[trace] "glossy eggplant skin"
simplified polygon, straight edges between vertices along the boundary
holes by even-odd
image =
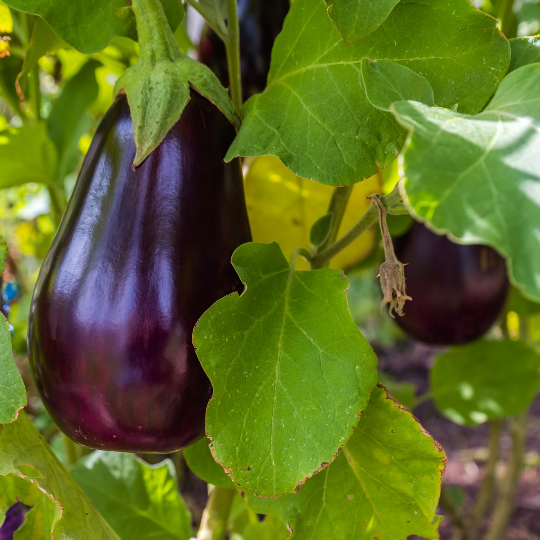
[[[131,167],[135,154],[132,122],[126,97],[118,99],[104,117],[91,144],[65,216],[40,271],[30,310],[28,340],[30,361],[38,389],[49,413],[63,432],[73,440],[85,446],[118,451],[166,453],[187,446],[204,434],[205,409],[213,389],[197,358],[192,343],[192,330],[199,317],[219,298],[244,288],[230,262],[233,251],[240,245],[251,240],[239,163],[224,164],[223,158],[235,135],[234,129],[213,104],[193,91],[184,113],[160,145],[134,172]]]
[[[0,527],[0,540],[13,540],[15,531],[25,522],[26,507],[22,502],[17,502],[7,510],[4,522]]]
[[[437,235],[416,221],[408,232],[394,240],[394,246],[397,257],[405,266],[407,294],[412,297],[412,301],[406,303],[403,317],[396,317],[396,323],[407,333],[417,340],[434,345],[456,345],[471,342],[483,336],[497,319],[504,305],[509,289],[505,260],[492,248],[482,245],[458,245],[444,236]]]
[[[242,87],[244,100],[265,89],[270,65],[272,47],[277,36],[281,30],[290,5],[289,0],[238,0],[238,8],[240,39],[240,54]],[[225,87],[229,86],[228,66],[225,46],[222,41],[209,26],[205,25],[199,46],[198,60],[211,68]]]

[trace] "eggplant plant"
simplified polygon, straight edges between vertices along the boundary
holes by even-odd
[[[6,0],[0,6],[0,205],[3,210],[1,260],[11,250],[9,271],[21,285],[21,299],[12,310],[13,338],[3,315],[0,324],[0,525],[11,508],[25,508],[13,538],[155,539],[402,540],[412,537],[502,540],[511,520],[525,458],[529,409],[540,388],[540,273],[539,217],[540,37],[516,37],[519,2],[496,0],[479,9],[466,0],[357,0],[260,2],[256,0],[149,0],[80,2],[33,0]],[[437,408],[429,413],[459,425],[490,425],[484,473],[476,498],[461,504],[444,478],[448,455],[417,419],[428,400]],[[391,342],[397,334],[385,307],[409,337],[433,345],[428,392],[416,397],[414,388],[380,371],[376,354],[382,347],[360,314],[368,311]],[[184,14],[187,4],[207,21],[198,50],[188,51]],[[392,220],[412,220],[412,228],[392,243]],[[383,294],[372,303],[373,280],[378,273]],[[500,458],[507,422],[512,451]]]

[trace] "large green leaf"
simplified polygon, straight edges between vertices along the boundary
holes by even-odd
[[[65,540],[121,540],[97,511],[77,484],[62,465],[52,450],[36,429],[23,411],[20,411],[17,421],[3,426],[0,432],[0,476],[15,475],[36,484],[55,504],[53,537]]]
[[[289,540],[290,534],[286,527],[277,517],[269,515],[265,518],[263,522],[253,523],[248,524],[243,533],[243,540]]]
[[[482,340],[466,346],[455,347],[438,357],[430,373],[432,394],[439,410],[454,422],[461,424],[479,424],[489,419],[515,415],[527,409],[540,388],[540,355],[532,348],[520,341],[490,341]]]
[[[386,19],[400,0],[324,0],[327,6],[328,14],[342,38],[347,43],[354,43],[364,38],[376,30]]]
[[[323,471],[307,481],[298,493],[275,499],[262,499],[246,493],[246,501],[256,512],[276,514],[294,531],[290,540],[311,540],[316,538],[338,540],[403,540],[414,534],[427,538],[438,538],[437,526],[441,519],[435,515],[439,497],[442,476],[446,463],[446,457],[442,448],[433,440],[412,415],[393,400],[381,386],[374,391],[353,436],[333,463]]]
[[[14,421],[22,407],[26,406],[26,394],[24,384],[13,358],[11,339],[11,334],[8,322],[4,316],[0,313],[0,424],[5,424]]]
[[[511,48],[511,61],[509,71],[511,71],[532,63],[540,62],[540,36],[533,37],[515,38],[510,40]]]
[[[190,470],[206,482],[213,485],[225,488],[234,488],[234,484],[230,478],[225,472],[223,468],[213,459],[209,446],[211,444],[207,437],[203,437],[199,441],[184,449],[183,454],[186,462]]]
[[[17,531],[14,536],[14,540],[51,540],[54,521],[56,510],[56,506],[52,500],[43,493],[40,492],[40,497],[36,503],[26,515],[25,523]]]
[[[509,259],[508,269],[511,279],[532,298],[540,299],[540,157],[540,64],[536,63],[517,69],[505,78],[485,111],[475,116],[469,116],[412,102],[399,102],[393,105],[399,119],[411,130],[404,156],[405,188],[409,206],[422,221],[426,221],[439,232],[449,232],[456,241],[468,244],[489,244]]]
[[[349,45],[342,42],[329,19],[323,2],[310,0],[295,0],[274,46],[267,89],[246,102],[242,110],[246,116],[241,129],[226,157],[243,156],[274,155],[299,176],[330,185],[351,184],[369,177],[392,162],[404,143],[406,133],[391,115],[372,106],[365,94],[362,61],[365,57],[375,60],[393,60],[427,79],[433,90],[436,104],[468,113],[478,112],[493,93],[507,70],[510,58],[509,42],[499,33],[494,19],[479,11],[467,0],[413,0],[399,3],[379,29],[357,44]]]
[[[214,393],[207,410],[206,430],[213,443],[212,450],[216,460],[224,466],[236,483],[262,496],[277,496],[293,492],[308,477],[316,473],[333,460],[340,447],[347,441],[377,381],[376,356],[352,320],[345,295],[349,283],[340,270],[295,271],[288,264],[276,242],[270,244],[250,243],[240,246],[233,255],[232,263],[248,289],[240,296],[235,293],[218,301],[201,317],[194,331],[194,343],[200,360],[213,385]]]
[[[47,121],[48,134],[57,148],[59,159],[57,181],[62,182],[66,175],[74,171],[81,157],[79,146],[79,139],[89,128],[90,120],[87,110],[98,96],[99,87],[96,80],[95,71],[101,64],[95,60],[90,60],[81,68],[77,74],[68,81],[59,97],[54,103]]]
[[[123,540],[147,540],[159,538],[161,540],[188,540],[191,536],[191,517],[178,492],[173,463],[169,460],[154,466],[147,465],[132,454],[112,452],[95,451],[78,462],[71,470],[72,475],[100,512]]]
[[[56,172],[57,155],[55,146],[49,138],[44,123],[34,125],[8,129],[0,132],[0,161],[1,165],[0,184],[0,189],[19,185],[30,182],[53,184]]]
[[[90,1],[56,0],[6,0],[5,3],[16,10],[39,15],[50,25],[61,39],[83,53],[92,53],[100,51],[106,47],[115,36],[121,35],[136,38],[135,22],[132,18],[121,19],[115,18],[114,11],[127,5],[124,0],[94,0]],[[174,31],[183,18],[183,10],[180,0],[161,0],[170,25]]]

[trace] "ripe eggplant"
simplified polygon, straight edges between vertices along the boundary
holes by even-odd
[[[22,502],[17,502],[7,510],[4,522],[0,527],[0,540],[13,540],[15,531],[21,527],[25,520],[26,511],[26,507]]]
[[[492,248],[482,245],[460,245],[451,241],[445,236],[436,235],[423,225],[417,222],[402,236],[394,240],[394,246],[397,257],[405,266],[407,294],[413,299],[406,304],[404,316],[394,319],[402,329],[417,340],[436,345],[455,345],[471,342],[485,334],[497,319],[506,300],[509,284],[507,277],[505,260]]]
[[[270,65],[273,43],[280,32],[289,9],[289,0],[274,0],[270,2],[266,0],[238,0],[238,8],[240,39],[240,57],[243,98],[247,99],[253,95],[261,92],[265,89]],[[199,46],[198,60],[212,69],[224,86],[229,87],[228,65],[225,46],[222,41],[209,26],[205,25]]]
[[[117,100],[101,121],[87,155],[63,221],[39,273],[29,316],[28,347],[34,378],[46,408],[61,430],[76,442],[89,447],[119,451],[167,453],[189,445],[204,434],[205,409],[213,389],[198,360],[192,344],[192,330],[201,314],[220,298],[243,287],[229,260],[236,247],[251,240],[239,163],[224,164],[223,158],[236,133],[222,113],[206,99],[193,91],[184,112],[165,139],[134,172],[132,165],[136,150],[129,107],[125,96]]]

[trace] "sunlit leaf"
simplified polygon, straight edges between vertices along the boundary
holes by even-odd
[[[214,393],[207,410],[206,430],[213,443],[212,450],[216,460],[223,465],[237,484],[264,496],[275,496],[293,492],[309,477],[331,462],[340,448],[350,436],[377,380],[376,356],[353,322],[345,299],[348,281],[340,270],[296,271],[289,266],[277,244],[248,243],[241,246],[233,253],[232,263],[247,288],[241,297],[235,293],[216,302],[198,321],[193,337],[198,356],[213,385]]]
[[[540,170],[540,96],[540,64],[536,63],[515,70],[505,78],[485,111],[475,117],[411,102],[399,102],[393,105],[399,120],[410,129],[410,137],[403,159],[406,180],[405,187],[408,202],[415,214],[440,232],[448,232],[459,242],[470,244],[488,244],[507,257],[509,274],[512,281],[530,297],[540,299]]]
[[[429,435],[412,415],[393,400],[382,387],[377,387],[373,392],[369,402],[352,437],[332,464],[314,477],[307,480],[299,492],[276,499],[254,497],[246,492],[246,501],[256,512],[276,514],[294,531],[290,540],[312,540],[316,538],[338,540],[405,540],[413,534],[426,538],[438,538],[437,527],[442,518],[435,516],[446,459],[443,449]]]

